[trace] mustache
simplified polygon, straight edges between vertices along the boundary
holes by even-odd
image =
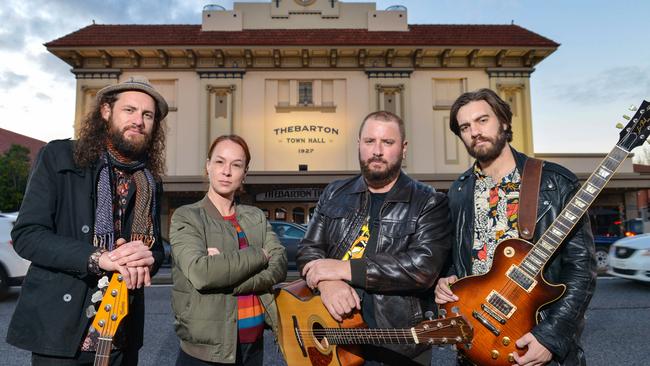
[[[482,142],[489,142],[494,143],[493,139],[492,139],[488,137],[484,137],[481,135],[478,136],[472,140],[472,147],[476,146],[477,143]]]
[[[367,164],[374,163],[372,162],[388,163],[387,161],[380,157],[375,156],[375,157],[370,158],[366,160]]]
[[[127,126],[122,129],[122,133],[123,133],[130,130],[135,130],[141,133],[145,132],[143,127],[139,127],[136,125],[130,125],[128,126]]]

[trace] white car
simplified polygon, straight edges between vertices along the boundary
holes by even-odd
[[[623,238],[616,241],[610,248],[608,269],[607,273],[619,277],[641,281],[650,282],[650,233]]]
[[[30,262],[24,259],[17,254],[14,249],[10,234],[17,217],[17,213],[0,213],[0,299],[4,297],[8,292],[9,286],[16,286],[21,284],[29,268]]]

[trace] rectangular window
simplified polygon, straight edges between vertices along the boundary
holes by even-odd
[[[313,95],[312,91],[313,85],[311,81],[306,82],[302,81],[300,81],[298,87],[299,85],[299,93],[298,104],[301,105],[309,105],[313,104],[313,99],[312,95]]]
[[[465,90],[465,79],[434,79],[434,108],[443,109],[450,108],[453,103]]]

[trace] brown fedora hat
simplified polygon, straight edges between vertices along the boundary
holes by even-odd
[[[162,116],[160,120],[164,119],[168,112],[168,104],[160,93],[156,91],[147,78],[143,76],[132,76],[127,79],[117,84],[106,86],[97,92],[96,99],[99,102],[103,96],[107,94],[118,93],[128,91],[139,91],[147,94],[155,100],[158,108]]]

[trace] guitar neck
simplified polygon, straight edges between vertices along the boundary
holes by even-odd
[[[443,328],[437,331],[436,337],[418,335],[419,331],[414,328],[410,329],[383,329],[361,328],[320,328],[309,332],[317,339],[321,339],[326,338],[328,343],[335,345],[364,344],[380,345],[385,344],[416,344],[420,343],[437,344],[455,343],[459,337],[458,332],[451,329],[446,334]]]
[[[94,362],[94,366],[108,366],[109,364],[110,355],[112,348],[112,337],[105,338],[100,336],[98,342],[97,349]]]
[[[630,152],[616,145],[612,150],[603,160],[598,167],[591,175],[565,207],[551,225],[544,233],[522,262],[521,268],[529,274],[533,276],[537,275],[555,252],[594,201],[598,195],[603,189]]]

